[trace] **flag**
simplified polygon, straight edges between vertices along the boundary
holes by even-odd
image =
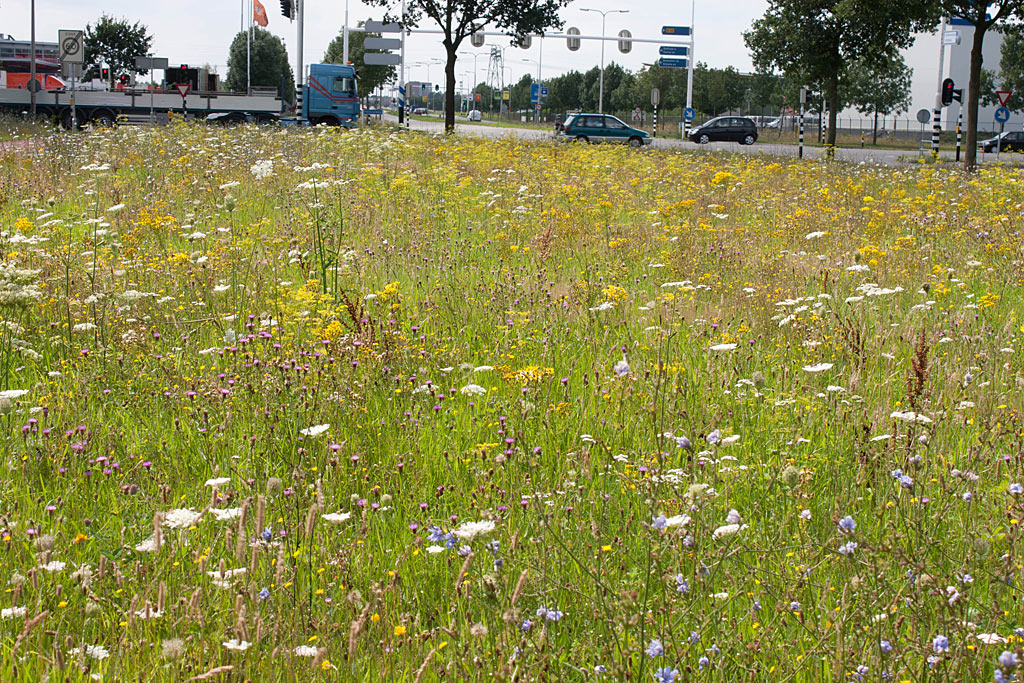
[[[264,7],[259,0],[253,0],[253,14],[255,22],[261,27],[266,27],[268,24],[268,18]]]

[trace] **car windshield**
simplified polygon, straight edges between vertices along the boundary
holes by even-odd
[[[577,119],[576,115],[571,115],[566,118],[566,119],[563,125],[566,127],[568,127],[575,123],[576,117]]]

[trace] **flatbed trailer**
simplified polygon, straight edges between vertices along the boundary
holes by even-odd
[[[252,120],[262,123],[277,122],[284,111],[283,102],[279,97],[218,92],[214,93],[190,92],[183,98],[178,92],[152,91],[144,88],[108,91],[79,90],[74,92],[75,116],[79,125],[91,122],[101,125],[114,125],[119,115],[147,115],[151,112],[174,112],[202,119],[211,114],[223,114],[225,122]],[[36,96],[37,115],[57,119],[66,129],[72,127],[72,91],[68,89],[40,90]],[[31,102],[31,93],[26,89],[0,89],[0,108],[18,113],[27,112]]]
[[[184,97],[177,91],[138,88],[118,90],[77,90],[73,93],[67,88],[40,90],[36,96],[37,115],[56,119],[67,129],[72,129],[72,95],[74,99],[74,118],[78,126],[91,122],[98,125],[116,125],[119,116],[137,118],[143,115],[171,112],[221,123],[238,123],[246,121],[308,125],[352,126],[357,122],[360,110],[355,71],[350,65],[315,64],[310,66],[306,83],[303,87],[303,109],[299,116],[285,111],[285,102],[278,96],[220,92],[188,92]],[[0,109],[17,114],[28,113],[31,101],[30,90],[22,88],[0,88]]]

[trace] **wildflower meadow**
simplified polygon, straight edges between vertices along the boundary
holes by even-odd
[[[54,135],[38,147],[0,156],[0,680],[9,681],[948,681],[1018,681],[1024,631],[1021,528],[1024,506],[1024,170],[991,165],[972,175],[932,165],[902,168],[372,130],[178,125]]]

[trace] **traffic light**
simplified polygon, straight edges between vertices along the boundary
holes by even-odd
[[[109,68],[101,68],[101,79],[105,82],[109,82],[110,78],[110,73]]]
[[[439,92],[439,85],[437,84],[435,84],[435,92]]]
[[[293,0],[281,0],[281,12],[284,17],[291,19],[295,19],[295,8]]]
[[[949,106],[952,102],[954,98],[954,80],[948,78],[943,81],[941,89],[941,102],[942,106]]]

